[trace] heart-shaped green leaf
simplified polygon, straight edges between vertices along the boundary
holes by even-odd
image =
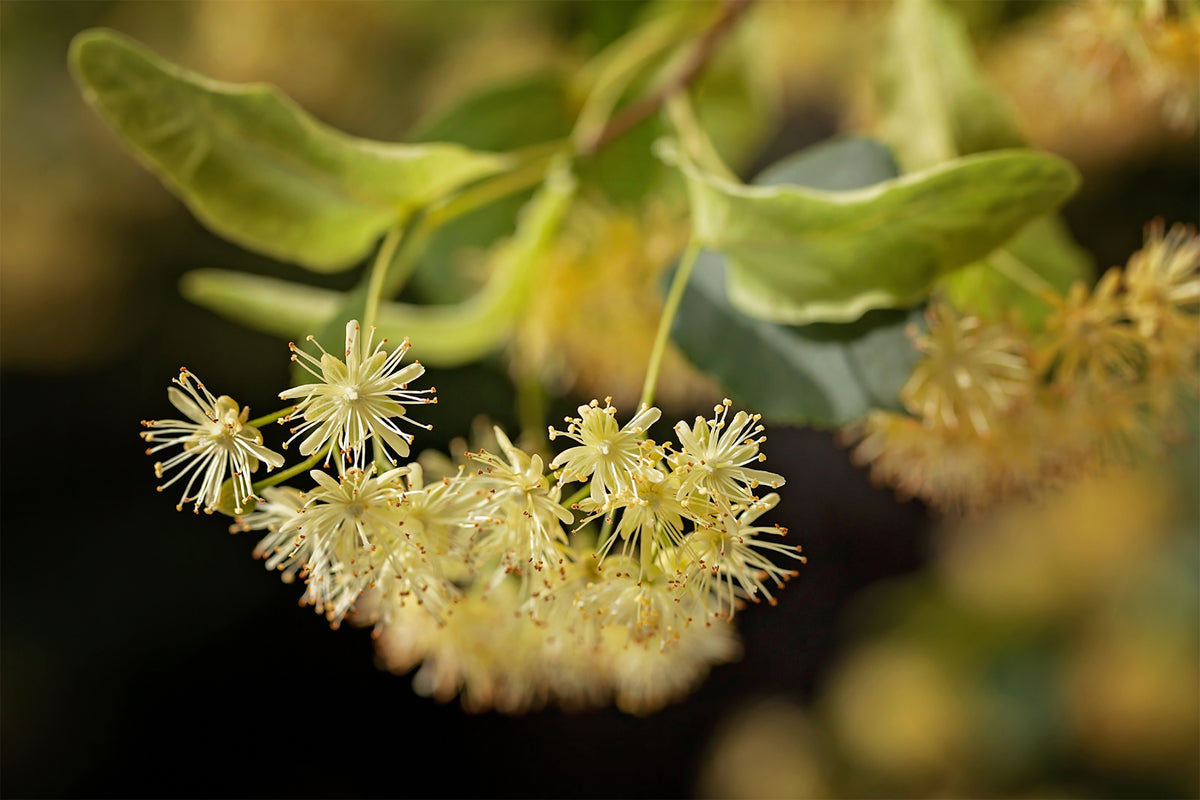
[[[195,216],[215,233],[250,250],[324,272],[348,268],[365,257],[377,239],[417,209],[467,183],[508,167],[507,158],[448,144],[405,145],[376,142],[345,135],[315,120],[279,91],[267,85],[221,83],[187,71],[156,56],[141,45],[110,30],[92,30],[79,34],[71,44],[70,65],[84,97],[138,158],[186,203]]]
[[[731,305],[726,294],[724,259],[708,251],[701,253],[687,287],[672,332],[672,338],[691,362],[718,379],[731,396],[773,422],[831,427],[841,426],[866,414],[870,409],[896,407],[898,391],[909,375],[918,355],[904,329],[921,318],[919,311],[872,310],[853,323],[788,326],[745,315]]]
[[[937,279],[990,253],[1034,220],[1054,210],[1076,190],[1079,180],[1076,168],[1057,156],[1026,150],[997,151],[962,158],[856,190],[828,191],[796,186],[744,186],[704,172],[668,142],[659,151],[682,170],[688,184],[695,235],[704,246],[727,255],[729,296],[736,308],[750,315],[787,324],[852,321],[870,309],[908,307],[923,301]]]
[[[906,327],[920,321],[920,310],[875,310],[848,324],[817,323],[800,326],[783,325],[742,313],[731,304],[726,289],[725,258],[707,251],[700,256],[686,288],[672,332],[673,341],[694,364],[717,378],[731,395],[773,421],[829,427],[840,426],[865,415],[872,408],[897,408],[897,396],[919,355],[906,334]],[[767,168],[755,178],[755,185],[800,184],[827,190],[849,190],[894,178],[898,171],[888,147],[868,139],[835,139],[801,151]]]

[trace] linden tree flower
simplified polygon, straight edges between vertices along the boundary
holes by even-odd
[[[678,497],[679,483],[676,473],[672,473],[661,480],[651,481],[642,477],[638,477],[636,497],[632,497],[621,505],[621,515],[615,526],[613,533],[597,552],[602,560],[616,541],[629,542],[633,536],[640,544],[643,537],[647,537],[650,543],[668,546],[679,546],[684,540],[684,520],[696,523],[697,519]],[[586,500],[580,504],[581,509],[587,510]]]
[[[1046,320],[1046,332],[1050,341],[1039,357],[1046,368],[1053,367],[1053,380],[1058,386],[1071,387],[1085,380],[1099,387],[1109,385],[1111,379],[1132,383],[1137,376],[1143,353],[1135,328],[1126,323],[1126,314],[1120,289],[1122,280],[1121,270],[1114,267],[1105,274],[1090,292],[1082,282],[1076,282],[1064,297],[1055,301],[1055,312]]]
[[[659,652],[665,652],[679,639],[683,630],[689,626],[696,614],[703,615],[703,608],[679,598],[673,574],[654,565],[644,565],[635,559],[624,556],[611,556],[599,567],[601,579],[590,586],[576,600],[579,609],[598,631],[610,626],[616,627],[630,644],[653,644]]]
[[[725,399],[722,404],[715,407],[715,417],[709,420],[697,416],[691,428],[683,421],[676,424],[675,430],[683,449],[678,458],[678,469],[682,472],[678,498],[698,493],[731,504],[748,504],[754,501],[752,490],[761,483],[776,488],[784,483],[784,477],[771,472],[745,467],[748,463],[765,461],[766,456],[758,451],[765,437],[752,438],[765,429],[758,422],[762,416],[739,411],[727,426],[726,417],[732,401]]]
[[[397,560],[396,573],[404,574],[408,563],[406,549],[411,546],[399,532],[399,505],[403,491],[397,479],[408,470],[404,466],[373,477],[375,467],[372,463],[367,470],[350,469],[338,479],[318,469],[309,473],[319,485],[305,494],[306,503],[280,530],[281,535],[294,531],[295,543],[290,559],[305,557],[302,573],[308,585],[304,601],[312,604],[336,627],[362,594],[376,579],[382,566]],[[291,566],[286,558],[281,564],[286,568]]]
[[[383,453],[395,466],[396,460],[389,452],[401,457],[408,456],[413,435],[400,430],[397,420],[428,428],[408,417],[404,404],[436,403],[435,389],[409,390],[407,385],[425,372],[419,361],[400,368],[401,361],[411,345],[406,338],[390,355],[383,348],[386,338],[373,346],[374,328],[363,340],[358,322],[352,319],[346,326],[345,361],[325,351],[312,335],[307,338],[322,351],[319,359],[291,344],[292,358],[318,379],[317,383],[296,386],[281,393],[280,399],[301,399],[284,421],[303,415],[304,423],[291,430],[291,440],[305,433],[307,437],[300,443],[300,454],[308,456],[332,442],[356,468],[363,469],[367,441],[375,436]]]
[[[281,578],[285,584],[293,582],[298,571],[308,558],[311,542],[296,536],[289,524],[305,504],[304,495],[297,489],[287,486],[276,486],[263,489],[263,497],[252,512],[244,517],[239,517],[230,528],[231,534],[253,530],[264,530],[268,533],[259,541],[253,552],[253,557],[266,559],[266,569],[283,571]]]
[[[158,488],[160,492],[185,477],[189,478],[176,510],[181,510],[185,503],[194,502],[194,511],[210,513],[218,507],[227,472],[231,474],[235,514],[241,514],[247,499],[254,498],[250,477],[262,460],[269,469],[282,466],[283,457],[264,446],[262,436],[258,429],[247,424],[249,407],[239,409],[238,404],[228,396],[214,397],[194,375],[183,368],[174,383],[184,389],[168,388],[168,399],[188,420],[143,420],[142,425],[150,429],[139,434],[146,441],[154,445],[146,450],[147,455],[179,444],[183,450],[164,462],[154,463],[155,475],[161,479],[166,472],[179,467],[177,474]]]
[[[772,551],[803,562],[805,558],[798,554],[801,547],[760,539],[759,534],[786,535],[787,530],[779,526],[754,526],[760,516],[776,506],[780,498],[778,494],[771,493],[736,516],[727,513],[720,524],[696,529],[688,538],[684,551],[696,559],[694,585],[690,580],[687,589],[703,597],[711,593],[719,603],[715,616],[731,617],[737,606],[737,597],[757,602],[762,594],[772,606],[776,601],[767,584],[768,580],[780,589],[787,580],[798,575],[797,571],[777,565],[765,554]],[[709,587],[710,579],[719,585]]]
[[[560,488],[551,486],[545,474],[542,459],[536,454],[531,456],[513,445],[500,428],[496,427],[494,431],[508,462],[487,451],[469,453],[469,458],[484,465],[470,479],[478,490],[486,493],[488,501],[469,517],[477,527],[478,555],[485,560],[498,557],[505,570],[512,572],[527,564],[540,571],[548,563],[555,564],[560,560],[558,548],[568,542],[561,525],[574,523],[574,515],[560,504]]]
[[[1194,332],[1197,316],[1180,310],[1200,303],[1200,239],[1195,230],[1181,224],[1174,225],[1169,232],[1164,233],[1164,222],[1158,219],[1147,226],[1144,247],[1129,259],[1124,275],[1128,293],[1126,304],[1129,316],[1135,321],[1142,336],[1148,338],[1181,324],[1189,332]]]
[[[616,410],[610,403],[611,398],[606,398],[604,408],[599,408],[596,400],[585,406],[578,406],[580,418],[565,418],[569,428],[564,432],[550,428],[548,437],[552,440],[561,434],[580,443],[561,452],[549,463],[552,469],[563,468],[559,479],[564,482],[581,481],[590,477],[590,499],[599,506],[606,506],[613,495],[637,494],[637,478],[660,481],[664,474],[653,466],[660,459],[653,444],[644,438],[645,431],[661,416],[660,409],[645,406],[624,426],[619,429],[615,420]]]
[[[1126,297],[1125,302],[1126,312],[1143,340],[1147,353],[1148,379],[1167,384],[1155,394],[1156,405],[1169,414],[1175,394],[1171,387],[1181,375],[1188,376],[1194,372],[1194,363],[1200,347],[1200,320],[1195,307],[1200,301],[1200,238],[1194,229],[1177,223],[1165,234],[1163,220],[1157,219],[1146,227],[1145,246],[1129,259],[1125,272]]]
[[[712,667],[734,660],[740,655],[741,649],[732,626],[728,624],[690,625],[679,631],[670,648],[662,652],[650,642],[631,645],[619,630],[607,629],[601,653],[607,660],[614,691],[614,701],[622,711],[637,715],[646,715],[686,695],[707,675]]]
[[[1010,411],[1030,393],[1031,370],[1021,350],[1021,342],[998,325],[988,324],[973,316],[959,317],[946,303],[932,305],[926,312],[928,331],[913,336],[914,344],[924,355],[901,390],[900,397],[912,413],[921,417],[929,424],[954,429],[965,419],[980,436],[989,436],[999,417]]]

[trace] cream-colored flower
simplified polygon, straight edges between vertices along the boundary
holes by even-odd
[[[914,345],[925,354],[900,392],[900,397],[912,413],[920,417],[928,424],[954,429],[965,421],[981,436],[990,436],[998,421],[1029,396],[1032,375],[1020,341],[999,325],[986,323],[977,317],[957,315],[946,303],[936,302],[926,311],[927,331],[914,335]]]
[[[294,387],[281,393],[280,399],[300,401],[283,422],[302,417],[304,422],[291,430],[289,442],[307,433],[299,448],[302,455],[311,455],[332,442],[356,469],[365,467],[367,442],[374,437],[381,455],[396,465],[396,456],[407,457],[414,437],[398,427],[401,421],[428,428],[407,416],[406,404],[436,403],[435,389],[410,390],[407,385],[425,372],[419,361],[401,367],[401,361],[411,345],[407,339],[389,354],[383,349],[386,339],[373,343],[374,328],[363,338],[356,319],[346,325],[345,361],[325,351],[311,335],[307,338],[322,351],[319,359],[290,343],[292,358],[319,381]]]
[[[1127,321],[1124,299],[1121,292],[1122,274],[1118,268],[1111,268],[1090,292],[1082,282],[1075,283],[1064,298],[1056,301],[1057,309],[1046,319],[1047,346],[1038,353],[1043,368],[1050,371],[1057,386],[1068,389],[1085,380],[1097,387],[1102,387],[1114,380],[1127,383],[1136,380],[1143,357],[1143,349],[1136,330]]]
[[[655,467],[662,454],[645,436],[645,431],[662,415],[659,409],[645,406],[626,424],[619,428],[615,419],[617,411],[607,398],[602,409],[595,399],[588,405],[578,407],[579,418],[566,418],[567,431],[549,430],[550,440],[562,435],[579,442],[578,446],[568,448],[557,455],[550,464],[551,469],[563,468],[558,478],[563,482],[590,480],[590,498],[599,507],[606,507],[614,495],[628,494],[636,497],[638,478],[654,481],[661,480],[664,474]]]
[[[318,486],[305,493],[306,502],[294,517],[280,528],[280,534],[293,533],[296,543],[290,556],[279,563],[287,570],[295,560],[304,559],[301,571],[307,586],[304,602],[314,605],[336,627],[352,608],[361,594],[377,580],[383,567],[390,567],[395,574],[405,575],[413,547],[399,532],[402,486],[398,478],[408,470],[403,466],[375,477],[373,463],[366,471],[351,469],[337,479],[319,470],[309,472]]]
[[[694,624],[683,629],[670,650],[661,653],[650,642],[639,644],[625,642],[619,630],[606,631],[605,654],[609,662],[615,703],[624,712],[636,715],[646,715],[682,698],[702,681],[713,667],[734,660],[742,651],[732,624],[717,622],[710,625]]]
[[[253,553],[254,557],[266,559],[265,565],[268,569],[283,571],[282,582],[291,583],[307,559],[311,544],[308,540],[296,537],[289,524],[305,504],[304,494],[291,486],[277,486],[264,489],[263,496],[252,513],[238,518],[230,528],[231,533],[245,532],[253,530],[266,530],[266,534],[257,544]]]
[[[625,543],[624,551],[631,550],[635,542],[640,548],[644,536],[652,547],[679,546],[685,539],[685,523],[703,524],[684,504],[678,497],[679,483],[677,475],[673,473],[655,482],[639,477],[636,497],[627,500],[620,508],[620,516],[609,539],[600,546],[599,554],[602,559],[618,540]]]
[[[1146,227],[1145,246],[1131,257],[1125,270],[1125,308],[1146,349],[1147,361],[1146,380],[1150,387],[1153,410],[1159,417],[1169,417],[1175,412],[1176,387],[1185,386],[1195,393],[1196,362],[1200,352],[1200,317],[1196,307],[1200,300],[1200,238],[1193,227],[1177,224],[1164,234],[1164,222],[1159,218]]]
[[[720,502],[745,505],[754,502],[753,490],[761,484],[776,488],[784,484],[784,478],[778,474],[745,467],[749,463],[765,461],[766,457],[758,449],[767,437],[757,435],[765,429],[758,423],[762,416],[739,411],[727,424],[727,413],[732,403],[727,399],[717,406],[712,420],[697,417],[691,427],[681,420],[674,428],[683,449],[675,458],[680,475],[679,499],[697,493]]]
[[[482,465],[470,478],[471,489],[485,494],[486,499],[468,518],[476,529],[474,549],[481,562],[496,561],[503,572],[527,572],[528,568],[539,571],[560,561],[560,548],[568,542],[563,526],[574,523],[574,515],[560,503],[560,487],[550,485],[541,456],[528,454],[513,445],[501,429],[497,426],[494,431],[505,459],[483,450],[469,454],[470,459]]]
[[[399,618],[383,630],[380,639],[380,652],[391,669],[406,669],[418,659],[422,662],[413,677],[413,688],[419,694],[446,703],[458,695],[463,708],[471,712],[493,710],[513,714],[535,709],[545,704],[552,690],[551,671],[545,659],[544,644],[546,633],[526,615],[518,613],[520,598],[512,583],[506,583],[484,592],[475,589],[456,605],[440,627],[432,629],[426,621]]]
[[[677,582],[671,573],[656,566],[643,564],[636,559],[623,556],[610,556],[600,568],[600,578],[577,597],[578,608],[598,631],[611,627],[620,630],[630,644],[651,646],[665,652],[680,638],[683,630],[697,620],[697,624],[703,624],[705,609],[686,598],[681,600],[676,590]]]
[[[736,516],[727,513],[717,525],[698,528],[688,536],[681,550],[682,557],[691,559],[690,575],[684,587],[686,594],[697,596],[711,611],[712,616],[731,618],[741,599],[758,602],[764,596],[772,606],[777,603],[768,583],[780,588],[799,572],[776,564],[766,554],[773,553],[804,562],[799,546],[763,539],[761,534],[785,537],[788,530],[779,526],[755,526],[759,517],[776,506],[780,499],[778,494],[771,493]]]
[[[147,456],[178,444],[183,450],[166,461],[154,463],[155,475],[161,479],[166,472],[178,468],[178,474],[157,488],[160,492],[187,476],[188,480],[177,509],[190,502],[194,502],[194,511],[210,513],[220,506],[222,487],[228,473],[232,478],[233,513],[241,514],[248,499],[254,498],[250,476],[257,468],[260,461],[265,462],[269,469],[282,466],[284,458],[263,445],[262,436],[258,429],[247,424],[249,407],[239,409],[238,404],[228,396],[214,397],[194,375],[184,368],[173,382],[184,389],[168,388],[168,399],[188,420],[143,420],[142,425],[148,429],[139,435],[152,446],[146,450]]]

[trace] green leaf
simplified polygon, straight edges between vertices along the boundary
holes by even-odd
[[[136,42],[109,30],[90,30],[76,36],[71,45],[70,65],[85,99],[122,139],[128,148],[215,233],[250,250],[322,272],[341,270],[362,260],[382,233],[405,220],[412,212],[470,182],[509,167],[507,158],[447,144],[407,145],[380,143],[346,135],[318,122],[270,85],[222,83],[188,71],[161,59]]]
[[[695,234],[703,245],[728,256],[730,300],[744,313],[787,324],[852,321],[869,309],[909,307],[922,301],[939,278],[987,255],[1034,220],[1054,210],[1076,190],[1079,178],[1073,166],[1056,156],[1025,150],[1001,151],[966,157],[856,190],[829,191],[793,186],[745,186],[705,173],[669,144],[661,152],[682,169],[688,185]]]
[[[881,108],[880,135],[893,147],[906,170],[918,169],[963,155],[1024,145],[1024,140],[1002,98],[989,86],[975,58],[971,41],[962,19],[937,0],[898,0],[876,85]],[[1037,327],[1051,308],[1042,297],[1047,290],[1063,292],[1076,280],[1089,280],[1093,274],[1092,258],[1076,245],[1065,225],[1051,215],[1029,225],[1002,248],[989,254],[983,259],[945,277],[939,285],[958,308],[992,319],[1006,318],[1012,313],[1024,324]]]
[[[1015,313],[1018,322],[1036,330],[1052,308],[1044,298],[1046,289],[1063,295],[1075,281],[1091,281],[1094,274],[1094,258],[1075,243],[1065,225],[1057,216],[1047,216],[1032,223],[1003,247],[991,253],[984,259],[945,277],[938,286],[958,308],[992,320],[1002,320]]]
[[[877,89],[881,112],[878,135],[892,147],[905,171],[920,170],[962,155],[1021,146],[1025,143],[1007,107],[986,81],[979,68],[966,27],[958,17],[936,0],[898,0],[894,8],[891,28],[879,66]]]
[[[737,401],[774,422],[829,427],[841,426],[866,414],[871,409],[896,407],[899,388],[907,379],[918,355],[905,333],[906,326],[919,320],[919,311],[882,310],[869,312],[853,323],[787,326],[747,316],[733,307],[727,298],[723,258],[707,250],[698,258],[672,331],[673,340],[689,360],[717,378]]]
[[[472,95],[418,126],[412,137],[414,141],[434,141],[453,142],[477,149],[508,152],[565,139],[570,133],[577,102],[572,100],[566,76],[558,72],[544,72],[494,86]],[[411,279],[421,299],[429,302],[452,303],[466,296],[473,285],[457,266],[463,251],[482,251],[495,241],[512,233],[521,209],[534,193],[532,188],[499,199],[451,221],[435,230]]]
[[[725,259],[707,251],[700,256],[686,290],[671,334],[676,344],[692,362],[719,379],[732,396],[775,422],[837,427],[865,415],[872,408],[897,408],[899,391],[919,356],[906,333],[908,325],[920,322],[920,311],[881,310],[868,312],[854,323],[787,326],[743,314],[729,302],[725,285]],[[803,184],[816,188],[846,190],[874,184],[895,177],[898,170],[887,147],[870,139],[841,138],[810,147],[767,168],[754,179],[756,185]]]
[[[410,138],[415,142],[453,142],[478,150],[505,152],[564,138],[570,134],[572,121],[576,112],[565,77],[556,70],[534,74],[493,86],[468,96],[459,103],[420,123]]]
[[[778,161],[762,170],[753,180],[755,186],[770,186],[786,184],[830,191],[841,191],[858,189],[898,177],[899,171],[891,150],[884,144],[874,139],[859,137],[839,137],[813,145]]]
[[[574,178],[560,161],[522,212],[518,228],[495,261],[492,277],[479,293],[455,305],[425,306],[394,302],[381,304],[376,324],[381,335],[397,342],[407,336],[412,340],[414,356],[430,366],[452,367],[478,360],[503,346],[528,300],[530,290],[540,276],[546,250],[556,234],[578,187]],[[181,291],[186,298],[249,327],[276,335],[295,338],[311,333],[314,320],[326,320],[339,311],[346,299],[341,293],[263,276],[212,269],[189,272],[181,282]]]

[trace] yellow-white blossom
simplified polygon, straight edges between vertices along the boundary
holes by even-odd
[[[752,503],[754,499],[754,490],[761,484],[776,488],[784,484],[784,478],[776,473],[745,467],[746,464],[765,461],[766,457],[759,449],[766,436],[757,436],[765,429],[759,423],[761,416],[738,411],[730,421],[726,418],[732,403],[727,399],[717,406],[713,419],[696,417],[692,427],[681,421],[674,428],[683,450],[677,456],[678,467],[681,471],[679,498],[697,493],[731,505]]]
[[[363,338],[358,322],[352,319],[346,326],[344,361],[327,352],[311,335],[307,338],[322,351],[319,359],[291,343],[292,359],[317,378],[317,382],[293,387],[281,393],[280,399],[300,401],[283,422],[302,417],[303,422],[290,430],[292,440],[307,433],[300,445],[300,454],[307,456],[319,451],[331,441],[356,469],[365,467],[367,441],[374,439],[381,454],[395,465],[397,456],[408,457],[413,435],[400,429],[399,421],[427,428],[407,416],[406,404],[436,403],[435,389],[410,390],[407,385],[425,372],[419,361],[401,367],[401,361],[411,346],[407,338],[389,354],[384,348],[386,338],[374,344],[374,328]]]
[[[247,500],[254,497],[250,476],[262,460],[271,468],[282,466],[284,458],[263,445],[262,436],[258,429],[247,424],[249,408],[242,408],[229,396],[216,397],[191,373],[184,367],[173,382],[184,390],[168,387],[168,399],[188,420],[143,420],[142,425],[148,429],[139,435],[152,446],[146,450],[147,456],[179,444],[183,450],[167,460],[154,463],[155,473],[161,479],[169,471],[178,469],[178,473],[157,488],[162,491],[186,477],[187,481],[177,509],[190,502],[194,503],[194,511],[210,513],[218,508],[227,473],[232,479],[233,512],[241,514]]]
[[[636,496],[638,478],[654,481],[661,480],[663,473],[654,467],[661,455],[645,437],[645,432],[661,415],[660,409],[645,406],[626,424],[619,428],[615,419],[617,411],[607,399],[602,409],[595,399],[588,405],[578,406],[579,418],[565,418],[568,425],[566,432],[550,428],[549,437],[565,436],[580,443],[559,453],[550,464],[551,469],[563,468],[559,476],[562,482],[580,481],[590,478],[590,499],[599,507],[606,507],[613,495],[630,494]]]

